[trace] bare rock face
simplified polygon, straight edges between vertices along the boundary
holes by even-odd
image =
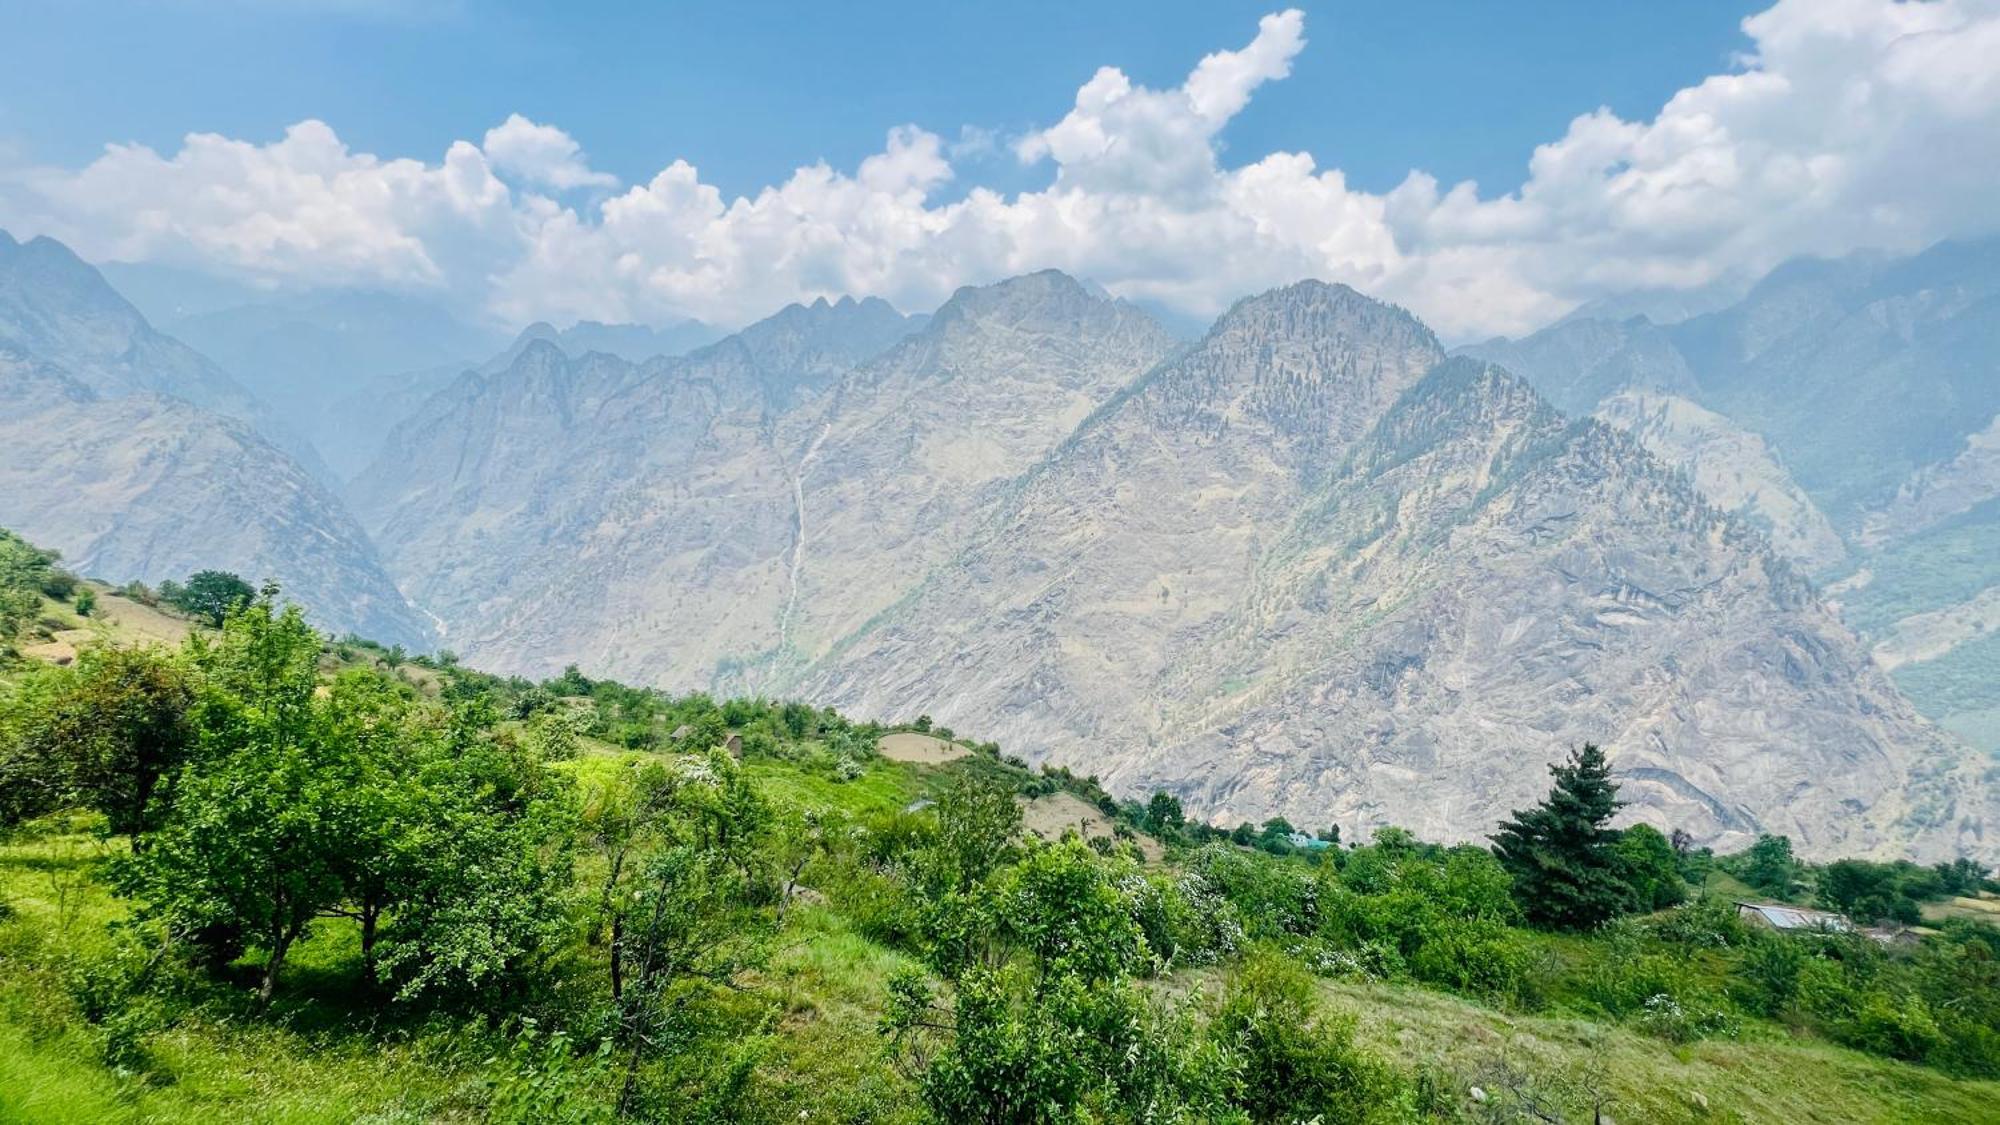
[[[1519,379],[1474,360],[1443,362],[1434,338],[1410,317],[1341,288],[1308,283],[1239,304],[1199,346],[1147,376],[1032,472],[979,538],[882,618],[838,645],[796,681],[806,695],[870,714],[931,716],[1099,775],[1126,792],[1165,787],[1218,821],[1286,817],[1360,832],[1393,822],[1445,840],[1475,838],[1546,788],[1545,764],[1585,738],[1607,745],[1636,816],[1727,845],[1766,831],[1788,832],[1810,854],[1889,852],[1937,855],[1977,846],[1986,811],[1956,749],[1916,718],[1809,587],[1748,525],[1715,509],[1633,440],[1595,422],[1570,422]]]
[[[359,632],[389,642],[428,648],[429,629],[388,580],[366,536],[324,485],[308,446],[303,458],[284,449],[261,404],[201,355],[156,331],[90,267],[60,244],[42,237],[21,245],[0,232],[0,524],[62,551],[70,567],[110,581],[177,579],[210,566],[237,571],[253,582],[274,578],[324,629]]]
[[[199,569],[235,570],[253,583],[274,579],[324,629],[427,649],[430,633],[381,568],[366,535],[317,479],[243,423],[174,398],[144,392],[106,398],[58,369],[0,341],[0,524],[62,551],[66,566],[111,581],[181,579]]]
[[[1826,585],[1847,624],[1861,635],[1920,711],[1981,750],[2000,753],[2000,637],[1992,608],[2000,598],[2000,239],[1945,242],[1906,258],[1867,253],[1840,260],[1800,260],[1783,265],[1740,297],[1666,327],[1639,318],[1612,320],[1583,311],[1521,341],[1494,341],[1466,351],[1523,373],[1560,406],[1630,429],[1652,452],[1684,471],[1708,500],[1759,525],[1781,553]]]
[[[1683,397],[1626,389],[1597,403],[1593,416],[1617,429],[1627,431],[1660,460],[1686,474],[1698,492],[1712,505],[1739,515],[1760,528],[1776,551],[1809,574],[1822,573],[1838,565],[1847,556],[1847,548],[1831,523],[1784,468],[1761,437]]]
[[[454,648],[500,667],[547,673],[580,658],[593,669],[665,685],[755,690],[879,612],[958,547],[976,509],[1066,436],[1085,415],[1169,351],[1173,340],[1147,317],[1053,272],[961,292],[929,321],[903,317],[878,300],[794,307],[691,356],[637,366],[600,354],[573,360],[546,344],[530,344],[504,373],[466,376],[397,432],[380,462],[357,482],[352,495],[413,597],[444,621]]]

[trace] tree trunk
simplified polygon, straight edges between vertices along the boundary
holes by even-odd
[[[371,902],[363,905],[361,917],[361,948],[363,959],[363,975],[365,984],[370,991],[376,990],[380,984],[375,952],[380,908]]]
[[[293,938],[294,934],[287,932],[279,937],[274,943],[265,963],[258,994],[258,1004],[260,1008],[268,1006],[273,997],[278,976]]]
[[[622,911],[617,911],[612,914],[609,946],[610,966],[611,995],[615,1006],[622,998],[623,989],[624,933],[624,916]]]

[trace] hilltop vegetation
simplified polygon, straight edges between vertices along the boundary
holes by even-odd
[[[1498,849],[1432,846],[1394,828],[1349,847],[1278,821],[1225,829],[1188,822],[1170,794],[1119,802],[1089,778],[1041,770],[919,718],[910,725],[964,752],[934,765],[889,760],[876,749],[887,729],[800,704],[666,695],[568,672],[538,684],[315,631],[267,589],[175,647],[141,644],[77,610],[79,591],[130,605],[12,537],[0,538],[0,604],[14,606],[0,648],[36,627],[97,636],[62,667],[0,652],[0,1119],[42,1121],[1355,1121],[1682,1120],[1973,1120],[2000,1092],[2000,931],[1957,919],[1902,947],[1846,932],[1783,936],[1747,928],[1717,889],[1847,907],[1861,922],[1907,914],[1906,904],[1989,891],[1978,867],[1799,863],[1781,837],[1717,858],[1642,828],[1607,828],[1618,796],[1600,755],[1586,748],[1558,770],[1549,801],[1516,814]],[[1024,805],[1084,801],[1109,830],[1048,840],[1022,831]]]

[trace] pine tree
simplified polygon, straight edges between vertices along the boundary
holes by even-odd
[[[1566,762],[1549,767],[1555,782],[1547,798],[1534,808],[1516,811],[1493,838],[1493,853],[1514,878],[1514,894],[1530,922],[1547,928],[1579,930],[1592,928],[1620,912],[1631,898],[1615,846],[1620,834],[1607,823],[1621,806],[1602,751],[1587,743]]]

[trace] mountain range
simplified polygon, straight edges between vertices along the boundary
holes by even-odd
[[[1732,304],[1673,323],[1577,316],[1518,342],[1501,341],[1464,350],[1522,373],[1565,411],[1595,416],[1632,433],[1652,452],[1687,472],[1713,503],[1757,523],[1781,552],[1823,584],[1837,607],[1923,712],[1983,750],[2000,751],[2000,517],[2000,239],[1945,243],[1908,258],[1872,255],[1793,262],[1775,271]]]
[[[482,360],[446,328],[436,351],[386,342],[371,360],[286,356],[287,332],[264,305],[190,313],[178,325],[245,368],[242,379],[150,325],[89,267],[46,239],[0,246],[0,393],[11,401],[1,519],[103,577],[159,579],[211,564],[278,579],[325,624],[411,645],[440,644],[493,671],[546,677],[568,665],[672,689],[793,696],[884,719],[932,718],[1135,794],[1163,788],[1218,822],[1285,817],[1362,834],[1390,822],[1442,839],[1476,839],[1545,787],[1543,766],[1586,739],[1610,749],[1634,816],[1727,847],[1780,831],[1807,854],[1993,855],[1987,733],[1999,729],[2000,379],[1995,376],[1999,243],[1944,244],[1921,255],[1791,263],[1749,289],[1600,301],[1532,336],[1449,351],[1415,316],[1340,285],[1306,282],[1243,299],[1193,342],[1139,307],[1053,270],[961,290],[928,317],[853,298],[793,306],[727,337],[701,325],[530,327]],[[342,442],[335,470],[285,446],[302,411]],[[292,316],[332,317],[339,303],[286,305]],[[376,307],[379,323],[422,324],[419,313]]]

